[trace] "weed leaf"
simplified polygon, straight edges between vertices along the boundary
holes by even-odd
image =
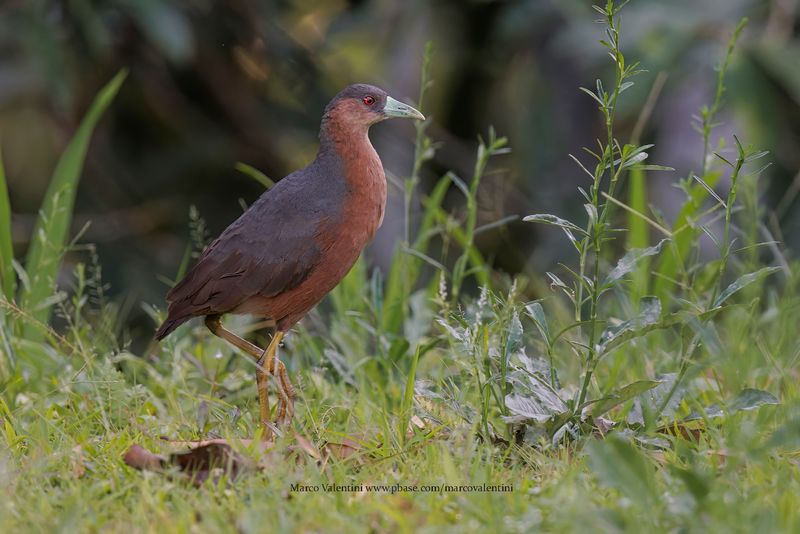
[[[524,217],[523,221],[528,222],[532,222],[552,225],[561,227],[569,239],[574,244],[578,243],[573,233],[574,232],[584,236],[587,235],[585,230],[579,227],[570,221],[563,219],[551,214],[535,214]]]
[[[619,260],[615,268],[611,271],[603,282],[603,286],[608,286],[628,274],[634,270],[638,261],[646,257],[653,256],[659,253],[664,244],[669,239],[662,239],[659,243],[652,247],[631,249]]]
[[[775,396],[768,392],[761,390],[750,388],[746,388],[739,393],[728,405],[728,412],[732,414],[741,411],[749,411],[760,407],[764,405],[779,405],[780,401]]]
[[[591,402],[590,416],[595,417],[601,416],[617,406],[641,394],[658,386],[662,382],[655,380],[640,380],[627,385],[601,398]]]
[[[779,405],[780,401],[775,396],[768,392],[761,390],[750,388],[745,388],[735,397],[728,402],[724,408],[714,404],[703,409],[703,413],[693,412],[682,421],[688,422],[700,419],[713,419],[734,414],[741,411],[748,411],[753,410],[765,405]]]
[[[507,422],[533,421],[537,423],[544,423],[556,416],[568,412],[568,407],[555,390],[537,373],[530,373],[519,370],[514,372],[509,377],[509,381],[515,386],[515,391],[505,396],[505,403],[508,410],[515,415],[502,417]]]
[[[543,308],[539,302],[533,302],[525,306],[526,310],[542,336],[545,342],[549,345],[551,345],[549,329]]]
[[[630,425],[644,424],[645,419],[650,419],[654,415],[656,410],[662,405],[667,396],[672,394],[661,415],[668,417],[673,414],[684,398],[688,391],[685,385],[681,384],[675,387],[675,383],[678,378],[678,373],[668,373],[657,377],[659,383],[653,388],[644,392],[636,397],[633,408],[628,414],[627,423]]]
[[[645,329],[658,324],[661,313],[661,305],[660,301],[657,297],[649,296],[643,297],[640,301],[639,314],[635,317],[623,322],[616,326],[610,327],[603,331],[600,338],[599,345],[601,353],[609,350],[628,340],[638,337],[654,328]]]
[[[779,267],[765,267],[754,272],[746,274],[741,276],[727,287],[724,291],[721,292],[714,302],[712,308],[716,308],[720,306],[731,296],[746,286],[780,269]]]

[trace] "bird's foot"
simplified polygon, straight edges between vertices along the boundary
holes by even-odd
[[[294,405],[295,391],[289,380],[288,373],[284,364],[276,358],[276,363],[273,367],[273,377],[277,385],[278,401],[276,409],[276,423],[280,426],[286,427],[290,425],[294,414]]]
[[[268,389],[269,375],[264,355],[256,362],[256,379],[259,403],[259,421],[263,429],[262,439],[266,442],[271,440],[273,435],[273,427],[271,423],[271,412],[269,404],[269,393]]]
[[[264,428],[264,438],[268,440],[279,427],[286,427],[290,425],[294,412],[294,402],[295,392],[289,381],[288,373],[285,366],[278,356],[278,346],[283,336],[283,332],[277,332],[266,349],[262,354],[257,363],[257,380],[259,392],[260,415],[261,423]],[[268,389],[270,380],[276,384],[277,402],[273,426],[269,405]]]

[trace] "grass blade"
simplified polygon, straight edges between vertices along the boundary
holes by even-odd
[[[703,203],[709,196],[707,190],[698,183],[689,188],[688,198],[681,209],[672,226],[673,240],[674,245],[661,257],[656,270],[657,274],[653,286],[653,293],[666,301],[674,284],[671,280],[677,280],[685,260],[700,231],[690,226],[690,222],[695,219],[702,209]],[[715,187],[721,178],[721,172],[709,172],[704,178],[704,182],[711,187]],[[684,229],[680,232],[676,230]]]
[[[635,168],[630,171],[629,180],[629,203],[632,210],[627,212],[628,236],[627,247],[632,248],[646,248],[650,241],[648,223],[640,214],[644,214],[647,209],[647,189],[645,172],[641,169]],[[632,289],[635,302],[648,292],[650,280],[649,274],[650,268],[650,260],[645,258],[632,275]]]
[[[30,286],[23,291],[21,297],[21,307],[30,313],[35,321],[48,322],[51,305],[43,304],[52,293],[54,281],[61,261],[71,221],[75,195],[91,135],[97,123],[114,98],[125,78],[126,70],[119,73],[99,92],[75,134],[58,161],[49,185],[35,226],[27,256],[25,267],[30,279]],[[40,339],[42,333],[31,324],[24,326],[24,337],[34,340]]]
[[[654,468],[638,450],[628,442],[614,435],[605,441],[595,441],[588,445],[589,466],[602,485],[615,488],[632,501],[647,509],[651,509],[660,497],[654,488],[655,484],[653,477]]]
[[[400,333],[404,319],[409,296],[417,281],[422,263],[421,259],[402,252],[402,247],[398,247],[398,252],[390,268],[386,288],[381,326],[383,331],[393,333]],[[436,222],[436,216],[441,210],[441,206],[451,183],[451,174],[446,174],[439,181],[425,202],[425,212],[417,233],[417,237],[412,248],[419,253],[426,254],[430,240],[432,236],[430,231]]]
[[[415,380],[416,382],[416,372],[417,366],[422,350],[422,346],[418,346],[415,352],[407,378],[402,404],[400,422],[400,427],[398,430],[399,439],[403,442],[406,431],[410,417],[411,408],[413,403]]]
[[[0,289],[7,300],[13,300],[14,292],[15,273],[12,265],[13,259],[13,248],[11,232],[11,212],[2,156],[0,151]]]
[[[252,166],[242,162],[237,162],[234,167],[237,171],[249,176],[264,186],[267,190],[271,188],[275,185],[275,182],[259,170]]]

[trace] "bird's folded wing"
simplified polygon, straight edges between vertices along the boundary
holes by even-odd
[[[170,318],[176,318],[229,312],[253,296],[271,297],[294,288],[304,280],[319,262],[321,252],[315,240],[317,224],[302,215],[301,210],[281,214],[284,210],[278,209],[260,217],[258,212],[248,212],[235,222],[207,248],[196,264],[187,274],[167,295]]]

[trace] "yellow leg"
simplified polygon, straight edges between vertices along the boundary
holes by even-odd
[[[288,425],[291,421],[294,412],[293,405],[295,393],[290,383],[285,366],[280,360],[278,354],[278,347],[284,336],[283,332],[278,331],[274,335],[269,345],[259,361],[259,368],[257,373],[260,394],[267,395],[268,382],[270,375],[277,385],[278,403],[276,409],[276,423],[282,426]]]
[[[262,349],[244,339],[227,329],[221,324],[220,315],[209,315],[205,317],[205,323],[207,327],[212,333],[228,342],[252,356],[255,360],[259,360],[263,352]]]
[[[272,435],[269,404],[269,377],[273,370],[273,359],[277,352],[277,348],[283,336],[282,332],[276,332],[273,336],[267,348],[264,350],[257,363],[256,374],[256,379],[259,398],[260,416],[260,421],[264,428],[264,436],[266,440]],[[283,400],[279,398],[276,416],[280,415],[281,407]]]
[[[280,386],[280,392],[284,401],[282,405],[285,408],[277,414],[278,420],[287,427],[290,424],[292,420],[294,412],[294,404],[295,392],[289,380],[288,374],[284,365],[278,360],[279,365],[275,369],[277,370],[276,379]]]
[[[284,335],[284,332],[276,332],[267,348],[263,350],[222,326],[219,315],[210,315],[205,317],[205,324],[213,334],[225,340],[250,355],[257,361],[256,378],[259,400],[259,420],[264,428],[264,439],[270,439],[272,434],[270,414],[268,383],[271,374],[277,382],[279,399],[276,410],[276,423],[283,424],[290,422],[293,414],[293,401],[295,393],[288,379],[288,374],[284,365],[279,359],[277,353],[278,346]]]

